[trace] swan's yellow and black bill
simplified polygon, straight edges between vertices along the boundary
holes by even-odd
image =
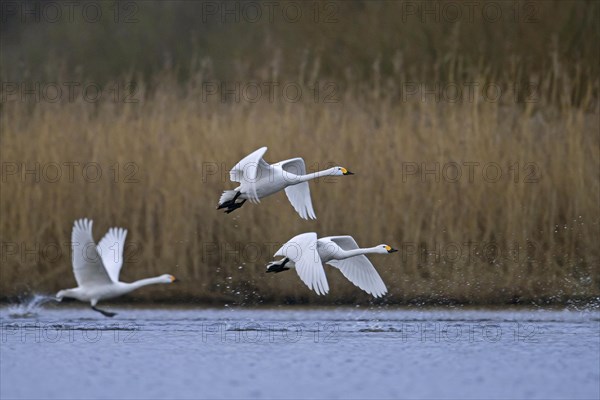
[[[345,168],[341,168],[343,175],[353,175],[355,174],[349,171]]]
[[[171,275],[170,277],[171,283],[179,282],[180,280],[175,277]]]
[[[395,249],[394,249],[389,246],[387,246],[385,247],[388,253],[391,253],[399,251]]]

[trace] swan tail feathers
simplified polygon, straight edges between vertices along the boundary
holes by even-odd
[[[225,190],[222,194],[219,201],[219,205],[221,205],[226,202],[229,201],[233,200],[237,192],[238,191],[232,190]]]

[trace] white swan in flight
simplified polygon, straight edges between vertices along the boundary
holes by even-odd
[[[263,157],[268,147],[262,147],[239,161],[230,172],[231,181],[240,183],[240,186],[233,190],[227,190],[221,195],[217,209],[227,208],[224,213],[230,213],[239,208],[248,200],[254,203],[259,203],[261,199],[284,189],[289,200],[294,208],[303,219],[316,219],[311,199],[308,181],[316,178],[328,176],[353,175],[353,173],[342,167],[338,166],[313,173],[307,174],[303,158],[294,158],[276,163],[271,165],[264,161]]]
[[[320,294],[328,294],[329,288],[323,267],[323,262],[339,269],[346,278],[359,288],[376,297],[381,297],[387,292],[387,288],[372,264],[365,255],[371,253],[386,254],[398,251],[385,244],[369,248],[360,248],[351,236],[333,236],[317,239],[317,233],[311,232],[295,236],[286,243],[275,253],[274,257],[281,256],[285,258],[267,264],[267,272],[281,272],[295,267],[298,274],[303,282],[311,289]]]
[[[85,302],[89,301],[92,309],[99,312],[108,317],[112,317],[117,314],[96,308],[98,301],[120,296],[147,285],[162,283],[171,283],[177,280],[173,275],[165,274],[157,277],[144,279],[129,283],[119,282],[119,275],[123,261],[123,251],[127,230],[120,228],[111,228],[96,247],[92,234],[93,220],[80,219],[75,221],[72,232],[72,262],[73,270],[78,287],[71,289],[60,290],[55,297],[60,302],[64,297],[73,298]]]

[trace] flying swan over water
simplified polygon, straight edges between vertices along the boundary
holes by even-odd
[[[285,258],[267,264],[267,272],[281,272],[294,267],[302,281],[319,295],[328,293],[329,289],[328,283],[324,272],[323,262],[339,269],[346,278],[359,288],[376,297],[381,297],[387,292],[387,288],[372,264],[365,255],[371,253],[386,254],[398,251],[385,244],[369,248],[360,248],[352,236],[333,236],[317,239],[317,233],[311,232],[298,235],[288,241],[275,253],[274,257],[281,256]]]
[[[119,282],[119,275],[123,261],[123,251],[127,230],[120,228],[111,228],[96,247],[92,234],[93,220],[80,219],[75,221],[72,232],[72,262],[73,270],[78,287],[59,291],[55,297],[60,302],[64,297],[73,298],[85,302],[89,301],[92,309],[99,312],[108,317],[112,317],[117,314],[96,308],[97,301],[113,298],[126,294],[144,286],[161,283],[171,283],[177,280],[174,276],[167,274],[152,278],[142,279],[131,283]]]
[[[338,166],[313,173],[307,174],[304,160],[300,158],[294,158],[276,163],[271,165],[264,161],[263,157],[268,147],[262,147],[239,161],[230,172],[231,181],[240,183],[240,186],[233,190],[225,190],[221,196],[217,209],[226,208],[225,213],[230,213],[239,208],[248,200],[252,203],[259,203],[261,199],[279,191],[284,190],[290,202],[302,219],[316,219],[311,199],[308,181],[316,178],[330,176],[353,175],[353,173],[342,167]]]

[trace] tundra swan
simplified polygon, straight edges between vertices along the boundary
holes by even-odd
[[[267,272],[281,272],[295,267],[297,272],[301,279],[309,288],[314,290],[319,294],[326,294],[329,290],[323,267],[323,262],[339,269],[346,278],[359,288],[376,297],[381,297],[387,292],[387,288],[378,273],[365,255],[369,253],[386,254],[398,251],[385,244],[369,248],[360,248],[351,236],[333,236],[317,239],[317,233],[310,232],[295,236],[286,243],[275,253],[274,257],[281,256],[285,258],[267,264]]]
[[[123,261],[123,251],[127,230],[120,228],[111,228],[96,247],[92,233],[93,220],[80,219],[75,221],[72,232],[72,263],[74,275],[78,285],[76,288],[61,290],[56,294],[56,300],[61,301],[63,297],[72,298],[85,302],[89,301],[92,309],[99,312],[108,317],[112,317],[117,314],[96,308],[98,301],[120,296],[147,285],[162,283],[171,283],[177,280],[174,276],[167,274],[152,278],[142,279],[131,283],[119,282],[119,275]]]
[[[239,208],[248,200],[254,203],[259,203],[261,199],[284,189],[290,202],[302,219],[316,219],[311,199],[308,181],[320,177],[330,176],[353,175],[353,173],[342,167],[337,166],[325,170],[307,174],[304,160],[300,158],[294,158],[273,164],[269,164],[262,159],[268,147],[262,147],[239,161],[230,172],[231,181],[240,183],[240,186],[233,190],[227,190],[221,195],[217,209],[227,208],[226,213],[230,213]]]

